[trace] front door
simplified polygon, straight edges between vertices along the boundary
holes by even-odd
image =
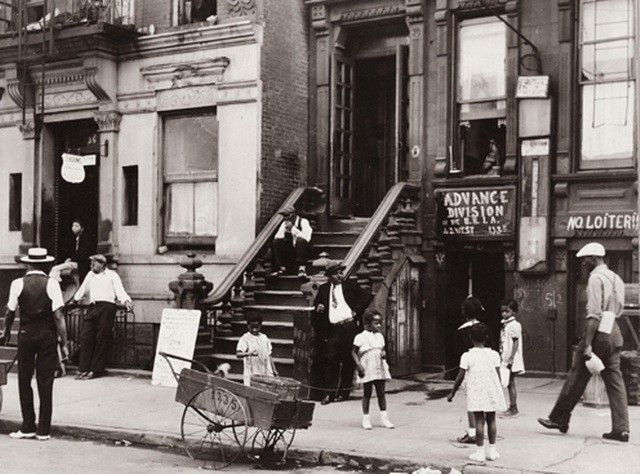
[[[57,127],[54,132],[56,149],[55,158],[55,215],[54,232],[56,256],[59,261],[63,261],[71,253],[73,242],[71,227],[74,220],[80,220],[91,249],[97,248],[99,201],[99,139],[97,127],[94,121],[69,122]],[[70,183],[61,178],[62,153],[67,153],[86,156],[87,160],[84,167],[85,177],[81,183]]]
[[[332,133],[330,178],[331,214],[335,216],[352,215],[366,217],[371,216],[391,186],[406,178],[406,150],[404,146],[407,126],[406,113],[407,108],[406,67],[407,47],[398,44],[391,52],[378,55],[351,58],[343,50],[335,50],[332,72]]]

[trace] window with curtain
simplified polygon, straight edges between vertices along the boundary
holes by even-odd
[[[466,175],[483,174],[500,175],[506,135],[506,64],[507,48],[506,25],[498,19],[493,17],[462,20],[457,31],[456,99],[458,119],[457,140],[453,147],[450,168],[451,173],[462,173]]]
[[[581,96],[581,128],[580,167],[583,169],[633,167],[635,112],[635,91],[634,48],[634,0],[582,0],[580,14],[579,49],[579,80]]]
[[[218,196],[217,168],[218,124],[214,109],[195,113],[171,115],[165,116],[163,122],[164,191],[165,217],[164,229],[165,241],[168,245],[187,246],[213,245],[217,234]]]

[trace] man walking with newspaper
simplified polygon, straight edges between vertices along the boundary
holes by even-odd
[[[620,359],[623,340],[617,321],[623,310],[625,298],[625,288],[622,279],[607,267],[604,261],[605,249],[601,244],[593,242],[581,248],[576,255],[590,271],[587,288],[586,326],[584,337],[574,355],[573,364],[555,405],[547,420],[539,417],[538,422],[548,429],[557,429],[563,433],[567,432],[572,411],[582,395],[591,377],[590,373],[585,364],[594,354],[602,360],[604,368],[601,373],[608,395],[612,419],[612,431],[604,434],[602,438],[624,442],[629,441],[629,429],[627,395],[620,367]]]

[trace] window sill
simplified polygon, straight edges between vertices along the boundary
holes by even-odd
[[[590,170],[580,171],[568,174],[556,174],[552,175],[552,182],[571,182],[592,181],[596,180],[601,182],[630,181],[635,181],[638,177],[637,171],[634,169],[629,168],[625,169]]]
[[[434,187],[447,188],[461,186],[495,186],[517,184],[517,176],[497,176],[475,175],[459,177],[457,176],[446,178],[433,180]]]

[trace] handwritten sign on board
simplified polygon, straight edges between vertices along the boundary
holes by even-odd
[[[453,189],[444,190],[440,193],[439,206],[439,221],[440,233],[444,239],[470,240],[485,239],[505,239],[514,237],[516,193],[514,187],[492,187]]]
[[[549,91],[549,76],[520,76],[518,79],[516,93],[516,98],[522,99],[523,98],[547,98]]]
[[[152,385],[159,385],[173,387],[177,386],[177,382],[174,377],[170,367],[164,357],[158,355],[159,351],[190,359],[193,358],[201,315],[201,311],[195,310],[173,309],[168,308],[163,310],[152,376]],[[190,367],[190,363],[171,359],[171,363],[174,369],[178,373],[184,368]]]

